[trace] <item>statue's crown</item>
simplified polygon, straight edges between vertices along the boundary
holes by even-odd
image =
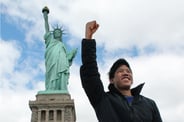
[[[62,27],[63,29],[62,25],[60,28],[58,25],[55,27],[53,27],[54,31],[57,30],[63,31]]]

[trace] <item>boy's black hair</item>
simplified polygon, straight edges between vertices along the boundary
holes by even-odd
[[[109,74],[109,79],[115,78],[114,77],[115,72],[117,69],[118,68],[122,65],[126,65],[130,70],[132,73],[132,71],[129,64],[125,59],[121,58],[119,59],[115,62],[114,63],[110,69]]]

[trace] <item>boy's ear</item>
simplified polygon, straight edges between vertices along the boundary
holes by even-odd
[[[113,83],[113,79],[114,78],[110,79],[110,83]]]

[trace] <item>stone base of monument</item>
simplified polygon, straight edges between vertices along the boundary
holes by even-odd
[[[58,94],[37,94],[36,96],[36,100],[34,101],[29,101],[29,105],[32,112],[31,118],[31,122],[75,122],[76,120],[75,110],[74,101],[75,100],[71,99],[70,94],[60,94],[56,93]]]

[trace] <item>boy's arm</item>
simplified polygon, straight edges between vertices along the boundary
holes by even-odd
[[[82,83],[82,85],[93,107],[95,107],[101,100],[105,92],[104,91],[103,85],[100,78],[100,73],[99,75],[96,59],[96,44],[95,40],[83,39],[82,42],[82,65],[80,69],[80,75]]]

